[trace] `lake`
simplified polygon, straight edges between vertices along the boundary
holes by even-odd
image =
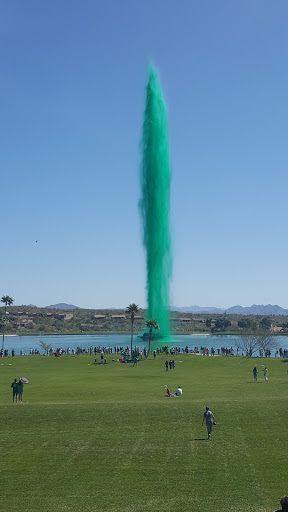
[[[130,334],[121,335],[110,334],[108,335],[61,335],[39,336],[5,336],[5,349],[8,349],[10,355],[13,348],[16,354],[20,354],[20,350],[24,353],[29,354],[30,349],[38,349],[42,354],[43,350],[40,346],[40,341],[50,344],[53,349],[60,348],[67,349],[65,348],[76,349],[78,346],[87,350],[90,346],[111,347],[123,347],[130,346]],[[223,347],[232,348],[236,350],[238,345],[240,336],[235,335],[219,336],[207,334],[208,335],[172,335],[169,346],[176,346],[182,349],[187,345],[190,351],[196,346],[199,347],[204,346],[210,349],[214,347],[215,349]],[[288,349],[288,336],[275,336],[278,342],[278,346],[284,349]],[[142,350],[144,346],[148,347],[148,342],[144,342],[135,334],[132,342]],[[166,341],[162,343],[158,343],[159,347],[167,344]]]

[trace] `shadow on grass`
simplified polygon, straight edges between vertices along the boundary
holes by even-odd
[[[253,384],[257,385],[261,384],[265,384],[265,380],[260,379],[255,382],[249,381],[245,382],[248,384]]]
[[[288,363],[288,359],[282,359],[281,362],[284,363]]]
[[[260,380],[255,381],[257,382],[252,381],[248,381],[245,383],[250,384],[256,384],[254,385],[258,384],[261,384],[266,382],[261,380],[263,379]]]
[[[205,438],[196,438],[190,439],[191,443],[193,441],[207,441],[207,437]]]

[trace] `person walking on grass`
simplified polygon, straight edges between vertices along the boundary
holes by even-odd
[[[257,377],[258,371],[257,373],[257,368],[256,365],[253,369],[253,373],[254,381],[257,382]]]
[[[206,410],[203,415],[202,425],[203,427],[204,420],[206,421],[206,425],[208,436],[208,440],[210,439],[212,431],[213,424],[215,424],[215,419],[214,415],[211,410],[210,412],[209,406],[206,406]]]
[[[264,378],[265,382],[268,382],[268,370],[265,366],[263,369],[264,374]]]
[[[13,393],[13,404],[15,399],[17,404],[18,392],[18,386],[17,379],[16,379],[12,382],[11,386]]]

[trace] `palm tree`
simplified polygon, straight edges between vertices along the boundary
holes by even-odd
[[[46,353],[48,356],[49,349],[51,346],[52,345],[45,342],[42,339],[39,343],[39,344],[43,349]]]
[[[151,319],[146,322],[146,325],[149,329],[149,337],[148,352],[146,358],[147,359],[149,355],[151,346],[152,330],[153,328],[157,330],[161,330],[160,329],[159,325],[157,321],[153,319]]]
[[[14,301],[11,297],[7,295],[8,296],[2,296],[1,301],[1,302],[5,304],[4,319],[3,317],[2,328],[3,335],[2,342],[2,355],[4,355],[4,344],[5,334],[6,318],[7,306],[11,306],[12,305]]]
[[[132,360],[133,348],[133,335],[134,325],[135,313],[139,311],[139,306],[134,303],[133,303],[126,307],[126,311],[130,314],[131,318],[131,358]]]

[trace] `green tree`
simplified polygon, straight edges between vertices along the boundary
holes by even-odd
[[[39,343],[39,344],[46,353],[48,355],[49,348],[51,347],[51,344],[49,344],[41,340]]]
[[[151,319],[146,322],[146,325],[149,329],[148,349],[147,355],[146,358],[147,359],[149,355],[151,347],[152,331],[153,327],[156,330],[160,330],[160,329],[159,325],[157,321],[153,319]]]
[[[243,318],[238,321],[238,325],[239,327],[247,330],[252,331],[257,329],[257,325],[255,321],[247,318]]]
[[[205,322],[207,328],[211,328],[212,324],[212,320],[211,318],[207,318]]]
[[[226,318],[220,317],[216,319],[214,326],[212,330],[213,332],[218,331],[222,332],[226,331],[227,328],[231,326],[231,321]]]
[[[3,333],[2,342],[2,353],[4,353],[4,349],[5,333],[5,329],[7,321],[6,315],[7,313],[7,306],[11,306],[12,305],[14,301],[11,297],[7,295],[8,296],[2,296],[1,301],[1,302],[5,304],[4,317],[2,323],[2,335]]]
[[[130,314],[131,320],[131,353],[130,355],[132,360],[133,352],[133,343],[134,325],[135,313],[139,311],[139,306],[134,303],[133,303],[126,307],[126,311]]]
[[[270,330],[271,326],[271,319],[270,321],[269,317],[263,317],[260,322],[260,328]]]

